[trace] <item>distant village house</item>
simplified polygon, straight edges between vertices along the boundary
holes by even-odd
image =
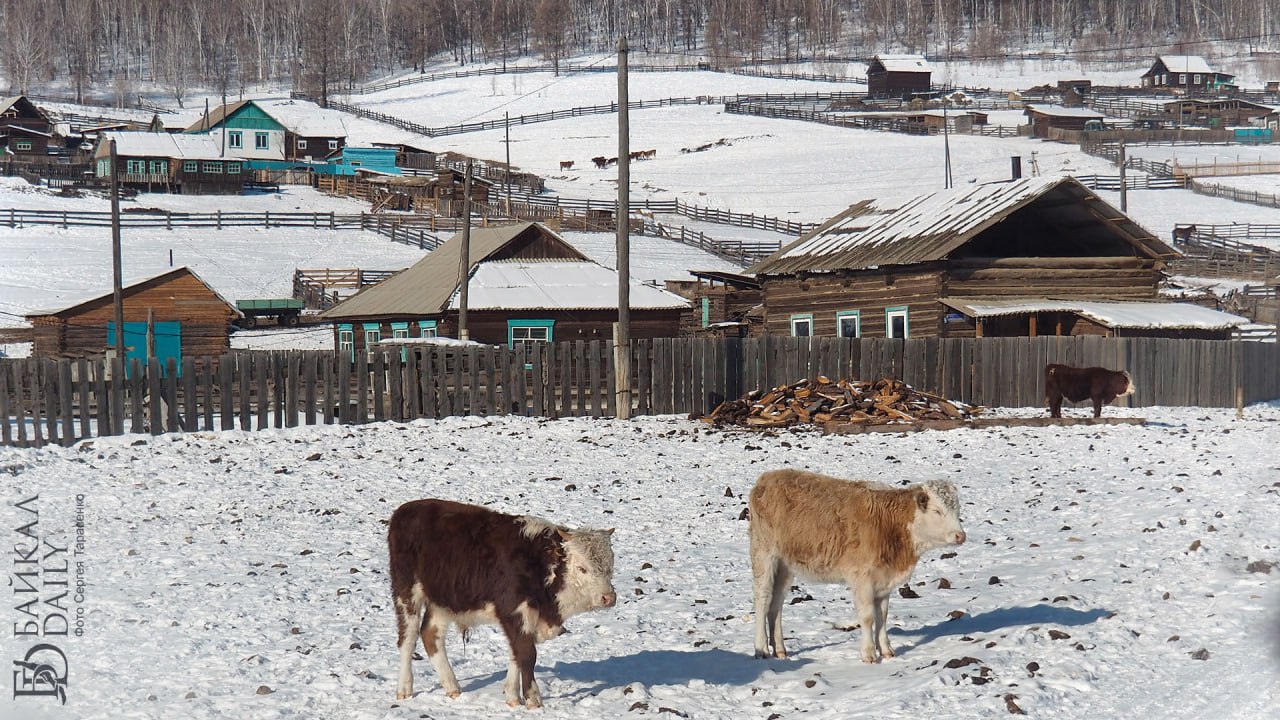
[[[1151,68],[1141,78],[1143,88],[1177,90],[1190,93],[1209,92],[1231,87],[1234,75],[1214,71],[1202,56],[1168,55],[1157,56]]]
[[[890,97],[909,98],[915,95],[926,93],[931,90],[931,69],[923,55],[900,55],[882,54],[876,56],[868,63],[867,78],[869,96],[875,97]]]

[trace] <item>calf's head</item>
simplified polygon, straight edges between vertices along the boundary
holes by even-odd
[[[921,552],[942,546],[963,544],[966,539],[966,534],[961,525],[959,514],[958,494],[954,485],[948,480],[930,480],[916,488],[916,511],[912,526],[912,534],[917,550]]]
[[[565,584],[557,599],[565,616],[602,607],[612,607],[616,602],[617,596],[612,584],[614,556],[611,544],[613,529],[601,530],[581,529],[559,531],[565,555]]]
[[[1129,375],[1127,372],[1119,372],[1112,375],[1110,386],[1111,393],[1117,397],[1121,397],[1133,394],[1135,392],[1135,388]]]

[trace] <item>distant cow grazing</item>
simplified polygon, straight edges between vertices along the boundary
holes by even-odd
[[[1061,408],[1064,397],[1074,403],[1091,398],[1093,405],[1093,417],[1100,418],[1102,405],[1112,402],[1116,398],[1132,394],[1136,390],[1127,372],[1110,370],[1100,367],[1078,368],[1057,364],[1050,364],[1045,367],[1045,382],[1046,400],[1053,418],[1061,418]]]
[[[574,163],[574,161],[560,161],[559,166],[559,170],[572,170]]]
[[[461,691],[446,654],[445,640],[450,624],[456,624],[465,632],[475,624],[500,624],[510,644],[511,656],[503,689],[509,706],[541,707],[540,693],[533,676],[537,643],[563,634],[564,619],[588,610],[615,605],[616,594],[611,583],[614,559],[611,543],[612,530],[569,530],[535,517],[506,515],[482,507],[426,498],[405,503],[392,514],[388,532],[390,579],[397,616],[400,666],[396,695],[399,700],[413,695],[412,658],[419,636],[448,696],[457,697]]]
[[[592,161],[598,169],[603,169],[607,167],[609,163],[609,159],[603,156],[597,156],[592,158]]]
[[[887,607],[890,593],[909,578],[921,553],[942,546],[964,544],[966,536],[959,519],[958,495],[950,481],[936,480],[905,487],[892,487],[878,483],[844,480],[793,469],[764,472],[750,494],[750,549],[752,562],[756,657],[786,657],[780,615],[792,575],[819,582],[844,582],[849,585],[862,627],[861,659],[869,664],[894,655],[887,636]]]

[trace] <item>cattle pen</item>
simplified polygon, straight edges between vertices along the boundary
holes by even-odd
[[[127,368],[119,359],[0,359],[0,445],[71,444],[87,438],[122,434],[264,429],[323,424],[357,424],[470,415],[521,415],[549,417],[616,417],[616,376],[611,343],[595,340],[517,346],[428,347],[349,355],[323,351],[233,352],[218,357],[136,361]],[[910,385],[962,402],[990,407],[1043,408],[1043,367],[1050,362],[1124,369],[1131,373],[1138,392],[1124,400],[1131,406],[1235,407],[1280,398],[1280,344],[1254,342],[1144,338],[1089,338],[875,339],[766,337],[750,339],[666,338],[633,342],[632,415],[680,414],[701,417],[726,399],[820,375],[849,378],[897,377]]]

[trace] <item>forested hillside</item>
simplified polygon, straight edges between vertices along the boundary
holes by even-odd
[[[510,59],[536,54],[553,60],[573,54],[613,48],[624,32],[634,49],[671,55],[673,64],[704,59],[717,64],[779,58],[864,56],[881,51],[923,52],[930,55],[994,57],[1040,47],[1104,58],[1144,56],[1186,42],[1177,50],[1212,55],[1202,41],[1232,39],[1247,47],[1273,47],[1280,31],[1280,0],[651,0],[621,3],[605,0],[0,0],[6,42],[0,45],[0,72],[12,93],[28,93],[60,81],[78,97],[87,93],[126,102],[141,85],[162,85],[179,104],[193,86],[230,92],[269,81],[311,91],[340,88],[400,69],[418,68],[442,57],[464,63]]]

